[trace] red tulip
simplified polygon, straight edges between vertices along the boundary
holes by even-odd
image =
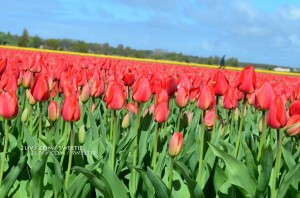
[[[30,66],[30,71],[34,73],[39,73],[42,69],[43,66],[44,68],[45,63],[44,63],[42,54],[40,53],[39,53],[35,55],[33,59],[32,64]]]
[[[41,102],[46,101],[49,99],[50,95],[50,90],[47,78],[44,76],[38,76],[35,80],[33,85],[31,89],[31,93],[34,98],[37,102]]]
[[[205,115],[205,121],[204,119],[205,124],[208,129],[212,129],[213,127],[214,122],[215,122],[214,118],[215,110],[212,110]],[[216,119],[218,119],[218,115],[217,114]]]
[[[205,110],[211,109],[213,106],[214,99],[214,95],[212,89],[212,88],[207,85],[204,85],[204,86],[200,88],[199,97],[198,95],[197,105],[200,109]]]
[[[5,119],[12,119],[16,117],[18,113],[18,102],[17,97],[15,93],[16,92],[0,92],[0,115]]]
[[[107,90],[106,97],[106,107],[109,109],[115,110],[119,110],[123,108],[124,104],[125,104],[126,98],[125,94],[120,85],[116,84],[114,84]]]
[[[132,103],[128,103],[126,106],[126,109],[131,113],[135,113],[133,114],[137,115],[138,109],[138,107],[135,103],[131,102]]]
[[[229,87],[227,91],[223,97],[223,107],[226,109],[233,109],[237,107],[238,105],[238,100],[237,89],[235,88]]]
[[[270,127],[276,129],[282,128],[286,125],[287,121],[287,115],[285,107],[285,105],[280,97],[276,97],[271,103],[269,111],[267,117],[267,122]]]
[[[218,71],[219,72],[216,72],[213,78],[213,82],[215,82],[214,91],[215,91],[215,95],[220,96],[224,95],[225,94],[227,90],[229,85],[228,81],[226,77],[222,72]]]
[[[150,98],[152,94],[152,93],[149,80],[147,78],[143,77],[142,77],[138,79],[134,85],[133,92],[133,98],[136,102],[140,103],[144,103],[148,101]]]
[[[250,105],[254,105],[255,103],[255,92],[254,92],[250,94],[246,94],[246,96],[247,100]]]
[[[175,132],[172,136],[172,137],[170,141],[169,147],[169,151],[168,152],[170,156],[175,157],[179,155],[183,147],[184,141],[182,134],[179,132]]]
[[[293,115],[292,118],[291,116],[287,122],[286,127],[287,128],[297,123],[299,124],[297,125],[296,125],[287,130],[288,135],[290,136],[294,136],[300,133],[300,115],[296,114],[297,115]]]
[[[183,87],[184,87],[188,90],[190,90],[191,86],[191,84],[190,80],[187,76],[187,75],[183,73],[184,74],[181,74],[177,80],[177,89],[179,89]]]
[[[254,69],[252,65],[250,65],[243,69],[238,79],[238,83],[237,86],[239,90],[245,93],[249,94],[254,92],[256,87],[256,74]]]
[[[135,76],[132,72],[131,70],[127,70],[129,71],[125,73],[123,77],[123,81],[125,86],[132,86],[134,84],[135,80]]]
[[[24,88],[28,88],[32,85],[33,79],[33,73],[29,71],[26,71],[22,76],[22,85]]]
[[[18,88],[18,84],[17,79],[15,76],[16,75],[10,75],[6,73],[4,73],[1,78],[0,85],[0,89],[2,89],[6,92],[10,91],[11,92],[16,92]]]
[[[255,106],[259,109],[264,110],[268,110],[270,108],[271,102],[272,101],[274,100],[275,96],[275,94],[273,88],[269,82],[265,82],[262,86],[257,89],[255,93]]]
[[[7,64],[7,58],[0,58],[0,75],[5,71]]]
[[[154,115],[154,120],[159,123],[162,123],[166,121],[168,117],[170,110],[168,106],[168,103],[166,102],[163,102],[159,103],[159,104],[155,106]]]
[[[93,80],[90,88],[90,96],[94,97],[98,98],[96,97],[100,97],[100,95],[104,93],[104,83],[102,79],[98,80]]]
[[[68,95],[64,100],[61,111],[61,114],[63,118],[66,122],[77,122],[80,118],[80,108],[79,104],[78,99],[77,97],[73,95]]]
[[[187,88],[185,87],[181,87],[177,92],[176,99],[176,103],[178,107],[182,108],[187,106],[189,99],[189,92]]]
[[[48,110],[48,119],[52,122],[54,122],[58,120],[59,116],[59,109],[58,105],[56,101],[52,101],[49,103]]]
[[[176,81],[173,77],[169,76],[171,77],[168,77],[165,81],[163,85],[163,87],[167,92],[169,96],[173,95],[177,90],[177,85]]]
[[[295,101],[290,105],[289,110],[289,116],[298,115],[296,114],[300,115],[300,101],[298,100],[296,101]]]
[[[155,105],[157,105],[159,103],[164,101],[165,102],[169,102],[169,96],[166,90],[162,89],[157,93],[156,92],[155,99]]]

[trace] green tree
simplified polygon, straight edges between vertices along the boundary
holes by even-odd
[[[31,46],[35,48],[39,48],[42,44],[42,40],[39,36],[35,35],[37,36],[32,37]]]
[[[26,28],[23,30],[22,37],[21,35],[18,41],[18,46],[23,47],[28,47],[29,45],[29,34]]]
[[[77,41],[79,42],[74,42],[71,48],[72,50],[73,51],[85,53],[88,53],[88,47],[87,43],[86,43],[83,41]]]
[[[58,40],[56,39],[48,39],[46,40],[45,40],[44,44],[47,49],[56,50],[58,49],[59,45]]]

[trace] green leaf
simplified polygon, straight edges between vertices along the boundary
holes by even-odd
[[[102,167],[102,174],[106,179],[112,189],[115,189],[111,192],[113,193],[113,197],[121,197],[123,198],[128,197],[128,190],[124,184],[124,183],[119,180],[119,179],[114,173],[108,165],[104,163],[101,163]]]
[[[81,173],[87,177],[88,179],[94,186],[96,188],[102,193],[103,193],[104,196],[108,198],[112,198],[113,196],[112,190],[107,181],[100,173],[100,178],[96,177],[92,172],[87,170],[84,168],[76,166],[75,165],[72,169]]]
[[[243,141],[242,144],[245,154],[246,161],[246,165],[248,168],[250,175],[254,178],[256,178],[258,174],[257,169],[257,164],[256,166],[255,161],[254,159],[251,151],[247,145],[246,142]]]
[[[34,160],[34,161],[31,171],[32,178],[31,183],[32,197],[35,198],[39,198],[44,194],[43,191],[43,181],[45,174],[45,166],[47,161],[48,155],[48,154],[42,156],[42,159]]]
[[[216,165],[213,181],[214,185],[215,192],[218,193],[218,191],[220,191],[222,186],[225,184],[228,179],[225,173],[221,168],[219,165]],[[224,193],[223,191],[222,193]]]
[[[135,168],[140,175],[146,187],[147,191],[148,198],[149,197],[154,197],[154,190],[151,182],[147,175],[147,172],[144,170],[139,168]]]
[[[279,187],[278,191],[277,192],[276,198],[284,198],[288,189],[290,185],[293,180],[293,179],[297,179],[294,177],[296,173],[300,167],[300,163],[297,164],[292,168],[291,169],[285,176],[283,179],[283,181]]]
[[[268,188],[268,184],[271,176],[273,163],[273,154],[271,146],[269,145],[268,147],[262,150],[261,163],[262,169],[259,175],[258,179],[257,196],[260,197],[264,197],[264,195],[266,191]]]
[[[191,173],[189,172],[187,167],[182,163],[178,161],[175,161],[174,165],[175,169],[178,169],[178,172],[181,173],[186,181],[188,188],[188,189],[190,193],[190,197],[195,198],[199,198],[204,197],[204,195],[200,187],[195,180],[191,179],[190,177]]]
[[[15,182],[19,176],[20,174],[23,170],[27,160],[27,156],[22,156],[24,157],[21,157],[16,167],[15,167],[11,170],[10,171],[7,175],[3,181],[2,185],[0,189],[0,197],[7,197],[7,195],[9,191],[12,187]]]
[[[255,193],[257,185],[257,181],[250,175],[246,165],[236,159],[232,156],[226,153],[213,145],[209,143],[208,143],[212,150],[215,155],[219,157],[225,162],[226,166],[226,170],[229,182],[247,192],[248,195],[253,196],[255,195]]]
[[[169,192],[170,192],[168,188],[167,188],[165,184],[159,177],[155,172],[148,167],[147,170],[147,175],[151,182],[155,190],[157,197],[159,197],[164,198],[169,197]]]

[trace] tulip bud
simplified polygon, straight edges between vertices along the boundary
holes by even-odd
[[[275,94],[273,88],[269,82],[265,82],[262,86],[259,87],[255,93],[255,107],[259,109],[266,110],[270,109],[271,101],[273,101],[275,97]]]
[[[210,130],[213,129],[213,125],[215,121],[214,118],[215,110],[211,110],[210,112],[205,115],[205,119],[204,121],[207,128],[208,129]],[[216,119],[218,119],[218,115],[217,114]]]
[[[300,133],[300,115],[296,114],[291,117],[289,119],[287,123],[285,128],[288,128],[287,133],[289,136],[294,136]],[[297,122],[298,124],[292,127],[291,127],[292,125],[296,124]],[[290,128],[288,127],[290,127],[292,128]]]
[[[83,103],[86,103],[88,100],[90,95],[88,94],[90,94],[89,85],[88,83],[84,85],[81,91],[81,93],[80,98]]]
[[[59,110],[58,105],[56,101],[52,101],[49,103],[48,110],[48,119],[52,122],[54,122],[58,120],[59,116]]]
[[[23,75],[21,79],[22,79],[22,86],[25,88],[29,88],[31,85],[33,81],[33,76],[32,72],[28,71],[26,71]]]
[[[228,88],[229,83],[228,82],[228,81],[226,77],[222,72],[218,71],[217,71],[214,76],[213,81],[216,82],[215,85],[214,89],[215,93],[215,95],[220,96],[224,95],[226,92]]]
[[[206,85],[204,85],[200,90],[197,102],[197,105],[200,109],[205,110],[211,109],[213,107],[214,95],[210,87]]]
[[[21,120],[24,124],[27,120],[28,116],[28,108],[25,108],[22,113],[21,118]]]
[[[122,125],[121,125],[123,129],[125,129],[129,126],[130,122],[130,112],[127,112],[127,113],[124,117],[122,121]]]
[[[115,110],[119,110],[123,108],[124,104],[125,104],[126,98],[125,94],[120,85],[116,84],[114,84],[107,90],[106,97],[107,95],[106,102],[106,107],[109,109]]]
[[[297,115],[297,114],[300,115],[300,101],[295,101],[290,105],[289,110],[289,114],[290,116]]]
[[[182,134],[179,132],[175,132],[172,137],[170,141],[169,147],[169,151],[168,152],[170,156],[175,157],[179,155],[183,147],[184,140]]]
[[[29,89],[27,89],[26,92],[27,97],[30,105],[35,105],[36,103],[36,101],[32,95]]]
[[[193,114],[192,112],[187,111],[183,114],[183,118],[184,124],[185,126],[189,126],[192,122]]]
[[[238,108],[236,108],[234,112],[234,120],[237,121],[238,121],[240,114],[240,112]]]
[[[78,132],[78,139],[80,144],[84,144],[86,137],[86,132],[84,126],[85,125],[81,125],[81,126]]]

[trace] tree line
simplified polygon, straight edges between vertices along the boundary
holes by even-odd
[[[110,55],[115,55],[128,57],[143,58],[176,61],[190,63],[196,63],[214,65],[219,65],[221,57],[217,55],[214,56],[204,57],[188,55],[181,53],[173,52],[169,52],[165,50],[158,49],[154,50],[141,50],[133,49],[127,46],[120,44],[116,47],[108,45],[110,43],[105,43],[101,44],[97,43],[89,43],[84,41],[69,39],[56,39],[52,38],[46,39],[42,38],[37,35],[33,36],[29,35],[28,29],[24,29],[22,35],[12,35],[9,31],[8,33],[0,32],[0,44],[15,46],[26,47],[39,48],[55,50],[68,51],[80,52],[85,53],[90,53]],[[226,59],[225,65],[229,66],[227,65],[238,67],[243,67],[246,63],[240,63],[237,58],[231,57]],[[265,68],[270,68],[275,66],[273,65],[260,64]],[[255,65],[259,67],[259,63]]]

